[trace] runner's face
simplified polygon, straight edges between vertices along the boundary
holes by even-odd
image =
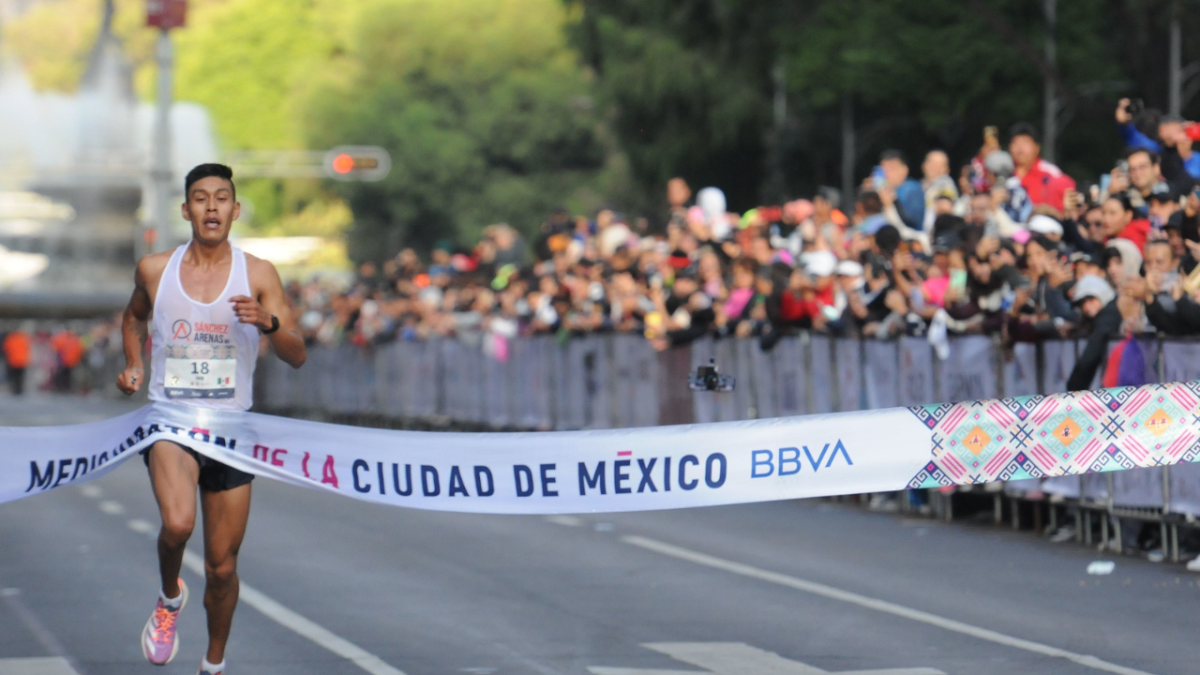
[[[212,176],[197,180],[191,187],[188,196],[188,200],[183,206],[183,216],[192,223],[193,235],[197,241],[212,245],[219,244],[227,239],[232,223],[240,215],[240,203],[235,201],[231,183],[223,178]]]

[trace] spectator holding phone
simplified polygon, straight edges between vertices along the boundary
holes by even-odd
[[[1144,111],[1140,100],[1134,101],[1123,97],[1118,103],[1115,115],[1123,141],[1128,148],[1146,150],[1160,156],[1163,178],[1172,184],[1180,192],[1188,191],[1196,177],[1200,176],[1200,157],[1195,157],[1191,151],[1191,139],[1187,134],[1184,120],[1177,115],[1161,115],[1152,109]],[[1157,138],[1150,137],[1137,128],[1136,123],[1139,115],[1154,123]]]

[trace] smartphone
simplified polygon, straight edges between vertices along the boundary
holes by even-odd
[[[877,191],[881,190],[886,187],[886,181],[884,172],[881,166],[877,165],[873,169],[871,175],[873,188]]]
[[[952,269],[950,272],[950,287],[958,293],[961,294],[965,292],[967,279],[967,271],[963,269]]]

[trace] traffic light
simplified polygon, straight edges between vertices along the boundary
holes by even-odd
[[[324,173],[330,178],[343,181],[361,181],[372,182],[384,179],[390,171],[391,165],[390,155],[384,148],[376,146],[338,146],[327,152],[324,159]]]

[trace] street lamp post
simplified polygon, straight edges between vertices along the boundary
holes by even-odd
[[[171,163],[171,112],[173,88],[173,46],[169,30],[185,25],[187,0],[147,0],[147,25],[160,30],[155,52],[158,75],[156,110],[153,137],[153,151],[150,174],[153,191],[151,218],[143,224],[141,241],[137,243],[142,254],[157,252],[159,240],[169,236],[169,225],[172,221],[172,190],[175,183]]]

